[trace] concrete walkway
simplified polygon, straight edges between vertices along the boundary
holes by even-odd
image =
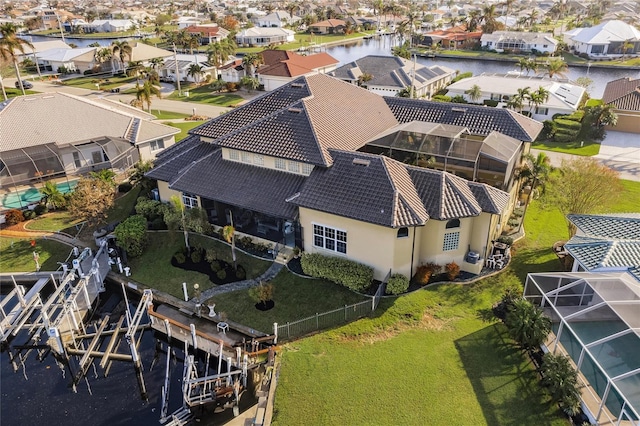
[[[245,290],[257,286],[262,282],[267,282],[274,278],[280,271],[284,267],[284,263],[277,260],[272,263],[272,264],[262,275],[254,279],[245,280],[219,286],[203,291],[201,295],[201,300],[206,300],[217,295],[240,290]]]

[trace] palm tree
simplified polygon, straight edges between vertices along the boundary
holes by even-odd
[[[96,49],[95,54],[95,58],[98,63],[99,63],[101,68],[104,63],[109,62],[111,61],[113,57],[113,53],[112,49],[108,48],[99,48],[101,49]]]
[[[577,414],[580,404],[580,392],[578,386],[577,372],[572,366],[568,357],[560,354],[556,355],[548,351],[543,357],[541,372],[543,377],[542,382],[548,388],[553,400],[557,402],[566,414],[571,415]]]
[[[292,3],[288,3],[285,7],[285,9],[288,13],[289,11],[291,21],[290,24],[293,24],[293,15],[295,11],[299,10],[299,6],[297,3],[293,2]]]
[[[227,242],[231,244],[232,257],[233,261],[234,269],[237,269],[237,263],[235,249],[235,227],[231,224],[223,227],[223,237]]]
[[[124,69],[125,59],[131,60],[132,51],[132,47],[128,43],[127,41],[114,41],[111,46],[112,46],[113,56],[119,58],[121,66],[120,70]]]
[[[170,199],[171,203],[174,207],[175,211],[180,213],[181,221],[181,225],[182,225],[185,244],[187,251],[190,251],[189,239],[189,235],[186,224],[185,209],[184,203],[182,202],[181,198],[176,195],[172,195]]]
[[[466,24],[468,33],[469,32],[473,32],[477,30],[480,22],[481,20],[481,14],[480,10],[474,9],[469,12],[468,17]]]
[[[482,91],[480,87],[476,84],[474,84],[470,89],[465,91],[465,94],[467,94],[472,102],[475,103],[480,99],[482,95]]]
[[[535,91],[530,93],[529,98],[530,110],[531,115],[540,105],[545,103],[549,98],[550,92],[541,86]],[[530,108],[532,104],[533,108]]]
[[[43,187],[40,191],[42,195],[41,201],[40,202],[48,208],[51,209],[57,209],[62,207],[66,204],[66,200],[63,194],[59,190],[56,184],[52,181],[46,181]]]
[[[24,54],[25,52],[25,47],[34,48],[33,44],[26,40],[17,37],[17,26],[12,23],[5,23],[0,26],[0,57],[4,60],[9,60],[13,62],[17,80],[23,95],[27,95],[26,94],[20,75],[18,64],[18,57],[17,52]]]
[[[200,65],[196,63],[192,63],[189,67],[187,73],[188,76],[192,76],[197,84],[199,83],[200,79],[200,78],[204,73],[204,68]]]
[[[144,104],[147,104],[147,110],[150,112],[151,101],[152,95],[156,95],[160,100],[161,94],[160,90],[149,81],[147,79],[141,87],[137,82],[136,87],[136,99],[143,110]]]
[[[551,79],[555,76],[566,77],[566,71],[568,70],[568,66],[566,62],[558,58],[556,58],[549,61],[546,66],[548,75]]]
[[[492,33],[497,30],[498,24],[496,20],[496,10],[495,5],[491,4],[493,5],[488,5],[483,7],[482,14],[482,20],[483,24],[482,26],[483,32],[488,33]]]
[[[149,60],[149,62],[151,66],[152,69],[156,70],[164,63],[164,59],[159,57],[155,58],[153,58]]]
[[[512,309],[507,314],[505,323],[512,338],[521,346],[526,350],[530,350],[540,346],[546,339],[551,330],[551,320],[543,314],[543,311],[535,306],[529,300],[521,299],[513,303]]]
[[[527,212],[528,207],[530,203],[532,195],[539,185],[543,187],[552,170],[549,157],[544,152],[540,152],[535,158],[530,154],[525,155],[525,159],[526,165],[520,170],[520,177],[525,179],[530,185],[530,191],[527,198],[520,226],[521,227]]]
[[[210,44],[207,51],[208,57],[208,61],[216,67],[223,65],[228,59],[231,55],[235,54],[235,51],[237,47],[234,41],[228,37],[218,42]]]
[[[242,59],[243,64],[245,69],[245,76],[251,76],[251,77],[255,76],[255,71],[257,67],[262,61],[262,55],[255,53],[246,53]],[[249,75],[246,71],[250,70]]]

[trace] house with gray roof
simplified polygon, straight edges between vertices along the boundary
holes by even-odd
[[[491,33],[482,34],[481,41],[481,47],[499,52],[509,51],[514,52],[532,52],[536,51],[542,53],[553,54],[556,50],[558,42],[554,37],[552,33],[544,33],[513,31],[495,31]]]
[[[415,97],[430,99],[432,95],[449,84],[455,75],[455,71],[444,66],[434,65],[429,67],[395,56],[385,56],[369,55],[351,62],[340,67],[329,74],[334,77],[363,87],[382,96],[393,96],[407,88],[413,88]]]
[[[0,185],[3,190],[14,191],[25,185],[40,185],[44,180],[73,177],[108,168],[117,172],[126,170],[140,159],[147,160],[153,159],[161,150],[174,144],[174,136],[179,130],[153,121],[154,116],[127,106],[114,104],[99,100],[94,101],[73,95],[58,93],[47,93],[13,98],[0,104]]]
[[[408,129],[415,134],[420,125],[412,122],[405,127],[397,118],[401,113],[390,108],[387,99],[356,86],[322,74],[298,78],[192,130],[188,139],[161,152],[148,176],[157,180],[161,200],[167,201],[174,195],[182,197],[185,205],[203,207],[212,225],[223,226],[232,223],[239,232],[261,238],[269,242],[301,247],[306,251],[346,257],[372,266],[378,279],[384,278],[389,270],[411,276],[420,263],[432,261],[442,264],[455,261],[466,271],[477,273],[483,268],[483,260],[491,250],[491,241],[499,235],[512,201],[509,193],[481,181],[463,178],[447,171],[420,167],[418,162],[403,162],[368,150],[369,144]],[[490,129],[476,148],[492,158],[518,158],[523,142]],[[447,136],[471,135],[468,128],[421,123],[429,137],[447,131]],[[446,161],[452,165],[456,160],[449,156]],[[443,146],[452,141],[441,139]],[[470,251],[479,255],[467,257]]]

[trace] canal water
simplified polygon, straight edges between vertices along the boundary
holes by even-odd
[[[345,45],[327,47],[322,49],[340,61],[341,65],[368,55],[390,55],[394,41],[390,35],[377,38],[362,40],[358,40]],[[488,61],[468,59],[426,58],[419,57],[416,62],[426,65],[442,65],[463,72],[472,72],[475,76],[484,73],[499,73],[504,74],[518,69],[514,63],[508,62]],[[593,67],[570,67],[566,74],[569,79],[574,81],[580,77],[590,77],[594,82],[588,90],[592,98],[601,98],[607,82],[624,77],[640,78],[640,70],[599,68]],[[80,47],[85,47],[92,43],[98,42],[102,46],[107,46],[113,43],[113,39],[66,39],[67,43],[74,43]],[[30,36],[33,41],[40,41],[51,40],[50,38],[39,36]],[[321,36],[317,43],[323,43]]]

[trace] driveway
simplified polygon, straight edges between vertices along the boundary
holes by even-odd
[[[605,160],[620,161],[626,161],[634,163],[640,163],[640,134],[614,131],[607,131],[605,139],[602,141],[599,153],[596,158]]]

